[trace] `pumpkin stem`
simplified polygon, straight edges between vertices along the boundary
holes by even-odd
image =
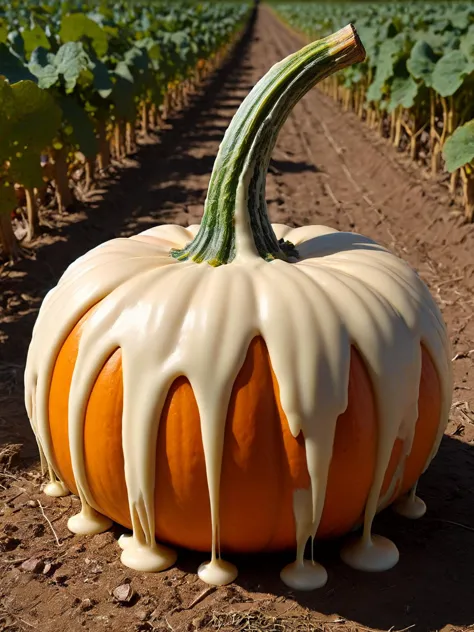
[[[171,255],[179,260],[205,261],[214,266],[229,263],[237,256],[258,256],[266,260],[281,259],[288,260],[297,256],[297,252],[293,245],[276,238],[269,220],[265,198],[265,182],[272,151],[281,128],[296,103],[318,82],[338,70],[365,59],[365,51],[353,26],[349,25],[329,37],[313,42],[273,66],[255,86],[243,102],[229,125],[219,149],[210,180],[201,226],[195,238],[183,250],[172,250]]]

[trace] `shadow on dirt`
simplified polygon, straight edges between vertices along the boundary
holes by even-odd
[[[291,591],[285,587],[279,578],[280,569],[293,559],[288,554],[275,554],[243,557],[225,556],[239,567],[237,583],[247,590],[281,595],[294,600],[308,610],[339,618],[357,621],[360,625],[385,630],[399,630],[407,628],[422,632],[440,630],[448,624],[466,626],[474,623],[474,602],[472,596],[474,557],[474,447],[452,438],[445,436],[438,454],[427,473],[420,481],[419,494],[427,503],[428,513],[419,521],[410,521],[397,516],[389,508],[376,518],[374,532],[391,538],[398,546],[400,553],[400,563],[390,571],[372,574],[353,571],[339,560],[340,542],[323,542],[316,545],[315,558],[327,568],[329,578],[325,587],[308,593]],[[182,551],[177,565],[184,570],[194,572],[205,556]]]
[[[306,162],[285,160],[272,159],[271,161],[270,168],[274,167],[273,168],[281,172],[291,173],[314,172],[318,172],[319,170],[314,164]]]

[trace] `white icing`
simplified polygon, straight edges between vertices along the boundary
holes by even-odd
[[[179,375],[189,378],[199,410],[211,511],[212,533],[212,560],[199,568],[200,578],[217,585],[234,580],[237,570],[218,556],[220,480],[226,415],[232,388],[253,337],[262,335],[280,388],[280,401],[293,436],[304,433],[310,487],[306,490],[295,490],[294,500],[297,540],[297,560],[282,571],[282,579],[294,588],[313,588],[325,584],[326,572],[320,565],[303,559],[307,539],[315,537],[322,513],[337,418],[347,407],[351,344],[359,350],[371,378],[377,406],[379,436],[375,474],[366,506],[363,535],[345,548],[341,556],[353,567],[377,571],[395,565],[399,554],[392,542],[370,533],[374,516],[387,500],[379,497],[395,439],[403,439],[404,459],[409,454],[414,436],[421,366],[421,343],[428,349],[437,370],[443,392],[438,437],[427,465],[436,451],[445,428],[451,401],[451,364],[446,331],[439,310],[419,277],[407,264],[367,238],[321,226],[289,227],[274,224],[274,232],[297,245],[301,259],[297,262],[263,261],[256,253],[244,211],[246,186],[240,186],[235,217],[237,251],[235,261],[215,268],[205,263],[179,262],[168,255],[171,248],[181,248],[194,237],[199,227],[159,226],[130,239],[116,239],[99,246],[73,263],[45,300],[34,328],[25,377],[27,411],[44,457],[57,474],[48,421],[48,400],[53,369],[60,349],[79,319],[93,306],[98,306],[84,324],[69,395],[68,423],[72,468],[83,510],[68,523],[73,532],[96,532],[109,526],[91,494],[85,470],[83,431],[87,401],[103,365],[115,350],[121,348],[124,396],[122,431],[125,476],[134,537],[121,542],[123,564],[139,570],[159,570],[173,564],[176,554],[155,543],[155,465],[158,422],[169,388]],[[391,490],[403,473],[403,463],[392,480]]]
[[[369,535],[349,541],[341,550],[341,559],[354,569],[369,572],[377,572],[389,570],[395,566],[399,559],[399,552],[395,544],[389,539],[379,535]]]
[[[83,503],[81,510],[79,513],[69,518],[67,525],[69,530],[73,533],[83,535],[100,533],[110,528],[113,523],[110,519],[96,511],[86,503]]]
[[[235,580],[238,574],[238,571],[236,566],[228,562],[216,557],[215,557],[208,562],[201,564],[198,570],[198,574],[201,580],[209,584],[219,586],[226,585]]]
[[[124,534],[119,537],[118,543],[121,549],[124,550],[132,545],[133,537],[133,536],[128,534]]]
[[[53,471],[49,467],[50,482],[43,488],[43,492],[47,495],[51,497],[63,497],[68,495],[69,491],[65,485],[62,481],[58,480]]]
[[[157,572],[165,570],[174,564],[177,558],[176,552],[171,548],[152,542],[151,545],[143,544],[133,535],[124,545],[124,541],[120,542],[122,550],[121,559],[122,563],[126,566],[133,569],[144,572]]]
[[[296,561],[284,567],[280,574],[282,581],[289,587],[296,590],[313,590],[322,587],[326,584],[328,577],[325,568],[321,565],[311,560],[305,560],[301,561]]]
[[[416,495],[416,485],[408,494],[396,500],[392,507],[395,512],[396,513],[404,517],[412,520],[421,518],[426,512],[427,507],[424,501]]]

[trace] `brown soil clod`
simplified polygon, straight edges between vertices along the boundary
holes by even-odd
[[[45,565],[43,560],[38,558],[31,558],[21,564],[21,570],[32,573],[38,574],[42,573]]]

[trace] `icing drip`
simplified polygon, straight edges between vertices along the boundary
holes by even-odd
[[[86,502],[82,501],[82,507],[80,512],[69,519],[67,524],[70,531],[76,534],[86,535],[89,534],[98,534],[108,529],[113,525],[112,521],[98,512],[87,504]]]
[[[344,546],[341,552],[341,559],[354,569],[369,572],[378,572],[388,570],[396,565],[399,559],[399,553],[395,544],[389,539],[379,535],[372,535],[369,531],[365,531],[363,537],[355,539]]]
[[[90,492],[84,465],[83,429],[87,400],[104,362],[119,347],[122,351],[124,396],[123,419],[123,445],[126,481],[134,534],[121,556],[126,565],[141,570],[157,570],[173,564],[174,554],[155,543],[154,473],[159,414],[174,378],[184,374],[191,383],[199,409],[211,507],[213,540],[211,562],[201,567],[200,577],[216,584],[234,579],[236,570],[218,557],[219,489],[225,420],[232,387],[254,335],[263,336],[280,389],[281,403],[293,436],[304,433],[311,488],[294,492],[294,509],[297,532],[297,560],[282,572],[282,579],[293,587],[316,587],[326,582],[325,570],[302,557],[306,541],[316,534],[322,510],[337,418],[346,409],[351,344],[356,345],[369,371],[377,401],[380,433],[376,470],[365,513],[364,535],[343,551],[343,559],[357,568],[376,571],[393,565],[399,557],[395,545],[371,533],[372,518],[380,508],[380,489],[395,440],[402,437],[406,454],[410,451],[415,427],[420,369],[420,342],[426,346],[437,369],[443,393],[438,438],[442,436],[450,404],[451,369],[448,342],[439,310],[418,275],[405,263],[367,238],[318,226],[296,228],[273,225],[277,238],[285,237],[297,246],[301,259],[293,265],[279,260],[265,262],[256,255],[216,268],[191,262],[178,262],[167,255],[171,247],[181,246],[196,234],[199,227],[161,226],[130,239],[116,239],[102,245],[73,263],[45,300],[35,327],[26,370],[26,404],[41,447],[54,472],[58,471],[51,445],[47,404],[52,373],[59,350],[75,324],[93,305],[97,306],[84,325],[69,396],[69,439],[74,476],[83,506],[81,513],[69,520],[74,532],[97,532],[111,523],[101,515]]]
[[[393,504],[393,510],[398,514],[409,519],[418,519],[424,516],[426,512],[426,505],[423,500],[416,495],[416,484],[410,493],[399,499]]]
[[[50,466],[48,466],[48,470],[50,481],[43,489],[43,492],[47,495],[51,497],[63,497],[68,495],[69,491],[63,482],[58,479]]]
[[[118,542],[121,549],[122,549],[121,560],[124,565],[135,570],[146,572],[157,572],[165,570],[175,563],[177,556],[175,552],[171,549],[162,545],[159,545],[153,542],[148,546],[142,545],[134,535],[122,535]]]
[[[304,560],[302,561],[296,561],[286,566],[281,572],[280,576],[283,582],[289,587],[296,590],[313,590],[321,587],[325,585],[328,577],[325,568],[319,564],[311,560]]]
[[[209,584],[218,586],[227,585],[236,579],[238,572],[236,566],[219,558],[215,558],[208,562],[200,565],[198,572],[200,579]]]
[[[62,497],[68,495],[69,493],[64,483],[58,480],[49,482],[44,488],[43,492],[47,495],[51,497]]]

